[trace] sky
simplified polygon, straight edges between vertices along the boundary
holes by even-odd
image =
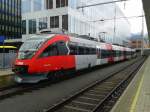
[[[138,16],[143,15],[142,12],[143,12],[143,8],[142,1],[140,0],[129,0],[129,1],[118,3],[118,4],[122,10],[125,14],[126,17],[134,16]],[[128,19],[131,25],[131,33],[137,34],[135,33],[141,33],[142,25],[142,19],[141,17],[139,18],[134,18]],[[144,20],[144,34],[148,33],[147,32],[146,24],[145,21],[145,17]]]

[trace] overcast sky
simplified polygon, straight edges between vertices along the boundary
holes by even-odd
[[[125,2],[119,3],[119,5],[127,17],[134,16],[138,16],[142,15],[143,6],[141,0],[130,0]],[[134,33],[140,33],[142,28],[142,18],[131,18],[133,19],[129,19],[129,21],[131,25],[131,32]],[[144,33],[148,33],[147,32],[146,24],[143,26],[145,26],[144,29]],[[145,21],[144,22],[145,24]]]

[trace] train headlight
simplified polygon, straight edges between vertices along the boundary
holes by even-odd
[[[14,77],[16,78],[14,78],[16,82],[21,83],[23,79],[17,76]]]

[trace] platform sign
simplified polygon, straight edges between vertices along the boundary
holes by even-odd
[[[0,36],[0,43],[4,43],[5,37],[4,36]]]

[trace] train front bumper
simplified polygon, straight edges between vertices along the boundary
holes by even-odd
[[[18,83],[38,83],[40,81],[48,79],[46,74],[37,74],[39,75],[35,74],[34,75],[32,74],[33,75],[23,74],[16,75],[18,74],[14,75],[14,81]]]

